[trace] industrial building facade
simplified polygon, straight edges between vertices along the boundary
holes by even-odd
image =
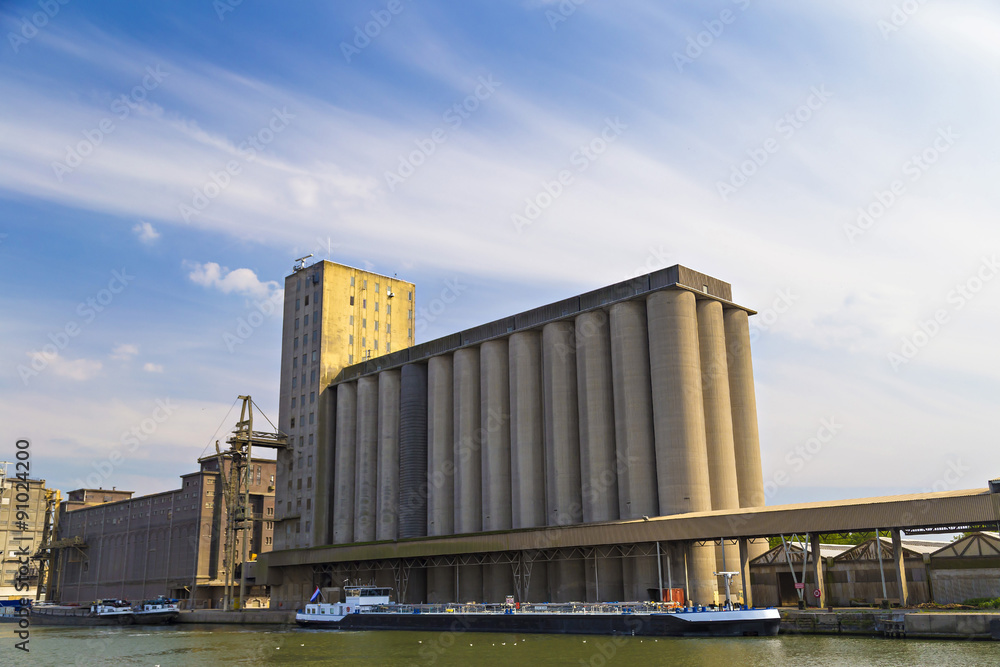
[[[54,547],[58,552],[55,570],[55,582],[61,602],[85,602],[106,597],[138,599],[163,595],[185,600],[188,608],[219,608],[224,580],[224,491],[218,456],[199,459],[199,471],[183,475],[180,489],[134,498],[129,491],[90,489],[71,490],[62,505]],[[273,548],[275,461],[254,458],[251,472],[250,503],[254,524],[249,549],[255,555]],[[262,586],[251,590],[247,606],[268,606],[268,600]],[[225,458],[223,473],[227,474],[232,461]]]
[[[275,536],[277,548],[297,548],[321,543],[329,520],[329,506],[314,504],[315,499],[328,497],[329,476],[324,473],[327,448],[318,446],[333,436],[328,430],[331,392],[327,390],[332,380],[347,366],[413,345],[415,288],[412,283],[354,268],[324,261],[293,273],[285,280],[279,411],[279,430],[288,435],[289,450],[279,452],[277,459],[280,480],[275,494],[280,520]]]
[[[289,457],[313,456],[310,521],[284,548],[391,542],[413,538],[513,531],[764,505],[747,308],[732,303],[730,284],[680,266],[672,267],[344,368],[322,392],[315,448],[297,448]],[[549,553],[542,542],[530,557],[546,556],[526,579],[523,553],[502,560],[468,557],[455,561],[435,561],[432,553],[405,574],[406,601],[501,600],[510,593],[529,601],[644,599],[668,578],[682,584],[689,600],[714,603],[726,555],[711,544],[684,543],[654,554],[648,544]],[[273,600],[293,607],[317,585],[338,585],[349,576],[390,576],[373,563],[317,563],[305,549],[294,558],[301,566],[267,567]],[[289,346],[290,280],[322,285],[329,262],[297,272],[286,281],[284,354]],[[282,490],[301,474],[279,457],[278,486]],[[289,404],[282,356],[282,415]],[[753,544],[750,558],[766,551],[766,544]],[[282,517],[301,523],[295,511]],[[738,558],[730,548],[729,570]]]
[[[50,490],[45,487],[45,480],[35,479],[23,480],[15,476],[7,476],[6,462],[0,462],[0,534],[0,599],[11,599],[23,597],[35,598],[39,574],[38,561],[31,558],[42,544],[45,530],[46,498]]]

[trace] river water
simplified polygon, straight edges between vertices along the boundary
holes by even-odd
[[[27,654],[15,648],[14,625],[3,623],[0,627],[0,665],[149,665],[189,667],[243,665],[365,665],[464,666],[468,665],[539,666],[553,665],[642,667],[656,665],[731,667],[768,667],[790,665],[806,667],[919,666],[996,667],[1000,664],[1000,642],[894,640],[811,636],[785,636],[770,638],[699,639],[655,639],[651,638],[411,632],[342,632],[283,628],[186,625],[142,628],[75,628],[31,627]]]

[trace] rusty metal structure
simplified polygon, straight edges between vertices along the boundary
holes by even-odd
[[[245,601],[247,572],[246,564],[249,560],[248,550],[253,522],[261,519],[253,515],[250,500],[252,450],[255,446],[281,450],[288,447],[287,437],[278,431],[254,431],[254,403],[250,395],[242,395],[237,398],[242,401],[240,418],[227,441],[229,449],[221,450],[217,440],[215,444],[219,465],[219,472],[224,488],[225,517],[224,534],[224,557],[225,581],[223,608],[229,610],[234,608],[236,573],[239,569],[239,587],[238,608],[242,609]]]

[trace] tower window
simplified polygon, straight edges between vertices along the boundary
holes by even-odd
[[[305,300],[304,305],[307,306],[309,305],[309,296],[308,293],[305,297]]]
[[[299,302],[301,301],[300,299],[296,299],[295,305],[295,309],[297,312],[300,308],[301,303]]]
[[[354,296],[350,296],[349,299],[350,303],[349,305],[353,306],[354,304]]]

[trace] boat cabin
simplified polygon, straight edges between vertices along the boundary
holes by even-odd
[[[355,586],[347,586],[345,589],[345,598],[347,606],[357,607],[361,607],[390,604],[393,588],[389,587]]]

